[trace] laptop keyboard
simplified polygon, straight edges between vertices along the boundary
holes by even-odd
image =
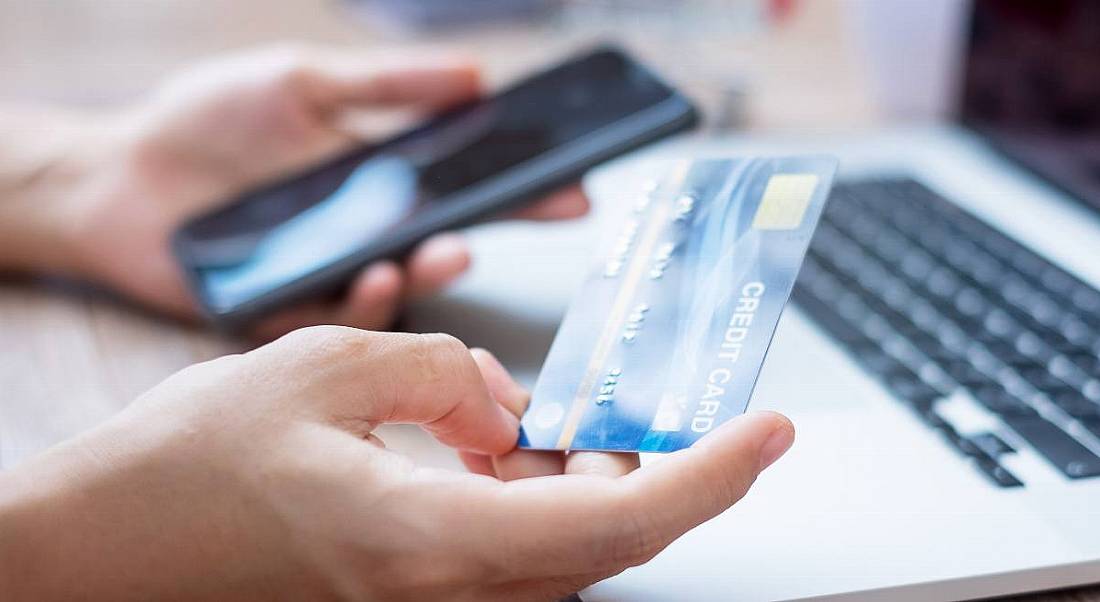
[[[1068,479],[1100,476],[1100,458],[1091,449],[1100,449],[1100,293],[917,182],[909,179],[883,179],[841,183],[835,186],[792,296],[804,312],[843,346],[854,359],[994,483],[1003,487],[1020,487],[1023,482],[1002,465],[1001,459],[1017,451],[996,432],[1010,431],[1033,448]],[[1006,429],[993,427],[987,432],[959,432],[942,410],[945,403],[955,395],[967,396],[996,416]]]

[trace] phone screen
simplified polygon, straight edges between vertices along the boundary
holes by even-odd
[[[383,143],[361,148],[321,167],[248,194],[231,205],[187,225],[176,240],[207,303],[215,312],[228,310],[284,286],[320,268],[354,254],[365,245],[423,213],[448,203],[455,194],[669,98],[675,92],[617,51],[602,50],[532,77],[497,95],[450,110],[421,127]]]

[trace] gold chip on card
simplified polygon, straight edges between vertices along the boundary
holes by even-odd
[[[766,230],[788,230],[798,228],[802,222],[804,215],[818,183],[818,176],[814,174],[776,174],[769,179],[758,207],[752,225],[753,229]]]

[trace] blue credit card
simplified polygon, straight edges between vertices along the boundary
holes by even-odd
[[[668,452],[687,447],[721,423],[745,411],[769,345],[826,201],[837,162],[830,157],[799,157],[683,160],[660,165],[662,176],[638,193],[637,202],[571,304],[532,392],[532,400],[521,422],[520,448]]]

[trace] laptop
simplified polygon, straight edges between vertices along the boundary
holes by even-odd
[[[777,409],[791,416],[799,432],[795,446],[735,508],[685,536],[652,561],[581,593],[584,601],[849,599],[854,600],[938,600],[979,598],[1100,582],[1100,4],[1083,0],[1037,2],[975,0],[967,22],[956,124],[845,136],[730,139],[707,144],[703,154],[825,152],[841,158],[841,179],[834,189],[749,407]],[[597,199],[627,177],[622,166],[597,175],[591,183]]]
[[[651,561],[579,593],[585,602],[830,599],[906,601],[979,598],[1100,582],[1100,63],[1100,4],[1084,0],[1037,2],[976,0],[970,8],[955,123],[848,135],[749,136],[665,146],[650,156],[825,153],[841,158],[841,174],[761,374],[750,408],[779,410],[792,418],[799,433],[795,445],[733,509],[685,535]],[[617,212],[629,210],[621,183],[645,178],[645,160],[632,158],[599,169],[586,180],[595,213],[585,222],[554,225],[493,224],[470,232],[475,266],[452,292],[411,315],[414,330],[449,330],[470,344],[491,348],[523,382],[532,383],[564,311]]]

